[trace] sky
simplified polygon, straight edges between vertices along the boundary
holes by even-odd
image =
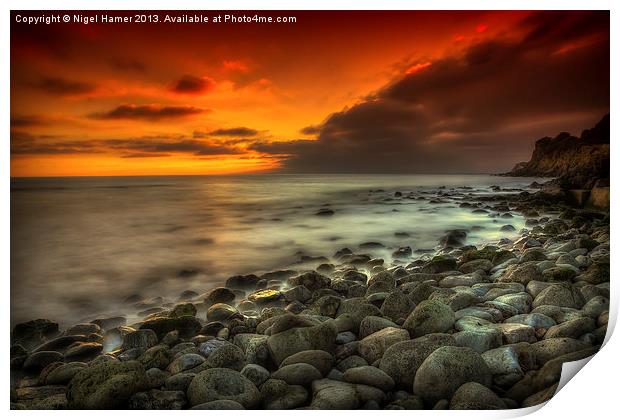
[[[609,12],[551,12],[497,11],[295,12],[259,12],[265,16],[296,16],[296,23],[110,24],[72,24],[28,25],[16,22],[15,16],[39,16],[42,12],[11,12],[11,176],[76,176],[224,174],[273,172],[296,173],[493,173],[510,170],[515,163],[529,159],[535,140],[567,131],[577,135],[609,113]],[[210,18],[220,12],[201,12]],[[185,12],[159,12],[176,16]]]

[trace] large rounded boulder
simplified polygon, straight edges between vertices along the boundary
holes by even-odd
[[[431,406],[443,399],[450,400],[460,386],[469,382],[475,382],[490,388],[492,381],[492,375],[490,370],[481,355],[469,348],[463,347],[445,346],[434,351],[422,364],[418,369],[413,383],[413,393],[422,397]]]
[[[453,310],[447,305],[437,300],[425,300],[420,303],[412,312],[402,326],[409,331],[409,333],[412,338],[420,337],[432,333],[443,333],[452,329],[455,322],[455,315]]]
[[[260,401],[260,392],[250,380],[235,370],[224,368],[211,368],[203,371],[197,374],[191,382],[187,391],[187,395],[191,406],[195,406],[201,404],[213,401],[224,400],[228,400],[237,402],[245,408],[252,408],[258,405]]]
[[[77,372],[68,385],[67,394],[68,407],[72,409],[114,409],[124,407],[131,396],[148,388],[148,383],[144,368],[141,363],[135,361],[121,362],[117,360],[109,360],[94,364]]]

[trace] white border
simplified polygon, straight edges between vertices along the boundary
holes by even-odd
[[[494,0],[383,0],[379,1],[307,0],[288,1],[264,0],[260,2],[245,0],[177,0],[170,2],[155,0],[126,0],[122,1],[82,0],[62,0],[48,1],[24,0],[6,0],[1,3],[4,11],[2,26],[3,81],[0,93],[1,116],[4,128],[3,145],[0,155],[0,169],[2,173],[2,199],[0,228],[2,235],[0,244],[2,251],[2,286],[4,321],[8,330],[10,317],[9,291],[10,255],[10,159],[8,135],[10,128],[10,69],[9,64],[10,39],[9,10],[213,10],[568,10],[611,10],[611,24],[612,46],[611,57],[612,75],[620,74],[618,63],[618,34],[620,2],[609,0],[504,0],[500,1]],[[463,411],[455,412],[397,411],[383,412],[379,415],[397,418],[451,418],[478,419],[515,417],[535,411],[531,418],[542,419],[548,416],[565,419],[605,419],[617,416],[615,402],[620,398],[617,394],[619,367],[620,343],[615,335],[611,336],[603,349],[589,362],[576,379],[571,381],[540,411],[528,410],[493,412]],[[80,418],[86,415],[94,419],[106,419],[111,416],[123,418],[136,415],[136,413],[118,412],[97,412],[61,411],[44,413],[11,411],[9,415],[21,418],[29,418],[41,415],[51,418]],[[349,416],[354,413],[303,411],[299,410],[295,412],[276,412],[256,411],[248,415],[261,419],[286,417],[317,418]],[[8,364],[9,334],[6,330],[2,337],[4,390],[4,407],[9,410],[9,380]],[[612,287],[612,310],[610,318],[615,325],[618,309],[618,285]],[[618,101],[618,86],[616,78],[612,76],[611,85],[611,107]],[[151,412],[146,415],[152,418],[168,418],[172,413],[162,412]],[[355,417],[374,418],[379,412],[355,412]],[[617,196],[612,192],[612,219],[617,216]],[[612,155],[612,184],[616,185],[618,172]],[[615,116],[612,112],[611,127],[613,139],[618,132]],[[615,251],[612,255],[611,278],[617,276]],[[612,224],[612,241],[615,245],[618,235],[618,229]],[[238,415],[243,413],[220,413],[215,415]],[[182,416],[192,416],[191,412],[185,412]],[[198,412],[192,412],[197,416],[206,416]]]

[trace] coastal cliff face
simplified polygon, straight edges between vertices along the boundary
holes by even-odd
[[[530,161],[518,163],[507,175],[512,176],[530,176],[553,177],[558,178],[557,183],[564,189],[590,189],[596,186],[608,186],[610,166],[610,126],[609,113],[593,128],[583,131],[581,137],[576,137],[564,132],[553,138],[547,136],[537,141]]]

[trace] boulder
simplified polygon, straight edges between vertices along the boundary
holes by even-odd
[[[289,278],[289,284],[292,286],[304,286],[311,291],[312,291],[330,287],[331,280],[327,277],[322,275],[315,271],[311,271],[294,277]]]
[[[192,353],[188,353],[180,356],[174,359],[166,369],[173,375],[192,369],[204,363],[206,358],[198,354]]]
[[[369,385],[383,390],[384,391],[389,391],[393,389],[395,384],[394,380],[382,370],[373,366],[361,366],[349,369],[344,372],[343,380],[350,383]]]
[[[368,336],[361,340],[359,343],[358,353],[362,357],[370,364],[372,364],[382,357],[387,348],[396,343],[401,341],[408,340],[410,337],[408,331],[401,328],[387,327]]]
[[[194,406],[205,403],[218,400],[229,400],[237,402],[245,408],[252,408],[257,406],[260,401],[260,392],[252,382],[236,370],[221,368],[212,368],[200,372],[194,377],[189,386],[187,391],[187,395],[191,406]]]
[[[456,342],[452,335],[446,334],[429,334],[425,336],[411,340],[401,341],[392,345],[385,351],[378,367],[393,378],[398,386],[410,390],[412,387],[417,370],[426,358],[437,349],[444,346],[455,346]]]
[[[555,284],[545,289],[537,295],[532,304],[533,309],[543,305],[549,305],[579,309],[581,309],[585,303],[581,293],[575,286],[568,284]]]
[[[304,386],[309,385],[314,381],[322,378],[322,374],[312,365],[305,363],[296,363],[292,364],[286,365],[283,366],[275,372],[271,374],[271,378],[285,381],[288,385],[300,385]]]
[[[426,300],[419,303],[406,320],[403,326],[413,338],[422,336],[431,333],[442,333],[451,330],[455,321],[455,315],[453,310],[448,305],[436,300]]]
[[[492,410],[505,409],[507,408],[505,402],[492,391],[488,388],[476,382],[469,382],[460,386],[450,401],[450,409],[455,410]]]
[[[326,376],[333,366],[334,358],[330,353],[322,350],[306,350],[294,354],[283,360],[280,366],[281,368],[288,365],[300,363],[308,364],[313,366],[320,372],[322,376]]]
[[[267,341],[267,345],[270,354],[275,364],[279,366],[283,360],[292,355],[307,350],[322,350],[332,354],[335,347],[335,340],[338,333],[337,329],[333,321],[327,321],[315,326],[303,328],[293,328],[270,336]]]
[[[122,408],[133,394],[143,391],[148,387],[148,383],[144,368],[141,363],[134,361],[122,362],[115,360],[107,360],[92,364],[76,373],[69,383],[67,390],[68,407],[72,409],[109,409]]]
[[[269,379],[270,373],[267,369],[262,366],[255,364],[246,364],[241,371],[241,374],[247,378],[259,388],[263,383]]]
[[[476,382],[488,387],[492,385],[492,375],[482,356],[473,350],[461,347],[445,346],[434,351],[422,364],[417,371],[414,381],[413,391],[415,395],[419,395],[429,404],[433,405],[443,399],[450,400],[460,386],[468,382]]]
[[[207,366],[211,368],[227,368],[239,371],[242,369],[245,364],[245,354],[241,348],[233,344],[228,343],[214,349],[209,355],[206,361]]]
[[[260,388],[261,397],[263,408],[271,410],[279,410],[294,409],[305,405],[308,398],[308,393],[304,387],[297,385],[288,385],[285,381],[276,379],[269,379]]]

